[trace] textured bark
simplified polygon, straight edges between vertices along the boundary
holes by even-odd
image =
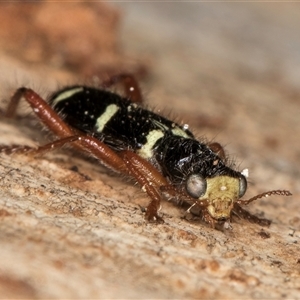
[[[145,223],[140,206],[146,205],[148,198],[137,185],[110,172],[93,160],[66,148],[37,158],[20,155],[0,155],[0,295],[4,298],[209,298],[217,299],[266,298],[300,298],[300,266],[299,167],[300,91],[295,78],[299,79],[299,46],[296,42],[300,20],[292,6],[272,4],[273,9],[269,10],[267,5],[238,6],[219,3],[215,5],[198,4],[146,6],[124,4],[129,20],[123,24],[124,46],[129,53],[140,53],[146,49],[154,57],[150,80],[144,84],[149,105],[167,111],[171,109],[177,120],[186,122],[199,136],[225,144],[227,152],[233,153],[238,169],[250,168],[250,182],[246,198],[267,190],[283,188],[291,190],[294,195],[288,198],[276,197],[259,200],[246,208],[250,211],[273,221],[268,229],[240,220],[232,224],[233,230],[224,233],[210,228],[197,220],[186,220],[184,211],[164,201],[161,212],[165,222],[162,226]],[[75,75],[58,72],[46,64],[31,71],[25,66],[2,53],[0,58],[1,72],[1,110],[5,108],[11,90],[25,84],[44,94],[60,85],[78,82]],[[51,140],[51,136],[40,129],[29,109],[20,109],[19,114],[28,117],[11,120],[0,117],[0,144],[21,144],[32,145]],[[176,27],[178,13],[186,16],[185,22]],[[195,28],[187,21],[199,20]],[[293,45],[295,51],[279,45]],[[160,21],[151,26],[156,15]]]

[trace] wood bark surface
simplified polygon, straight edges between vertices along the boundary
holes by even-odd
[[[125,178],[113,174],[92,159],[68,148],[34,158],[23,155],[0,155],[0,298],[99,298],[103,299],[122,298],[159,299],[168,298],[223,299],[300,299],[300,256],[299,177],[300,90],[299,86],[300,70],[300,14],[295,3],[128,3],[117,5],[122,12],[121,33],[123,52],[152,62],[148,78],[142,85],[147,104],[155,110],[185,123],[201,138],[220,142],[235,161],[238,169],[248,168],[250,172],[249,186],[245,199],[271,189],[288,189],[293,193],[293,197],[275,197],[259,200],[246,207],[250,211],[273,221],[267,229],[240,219],[232,224],[233,229],[224,233],[210,228],[198,220],[186,220],[184,210],[166,202],[162,203],[161,214],[166,222],[162,226],[146,223],[139,205],[145,206],[149,200],[140,187]],[[29,86],[44,96],[59,87],[80,81],[76,74],[47,64],[28,64],[2,50],[0,54],[1,109],[4,110],[12,90],[23,85]],[[0,118],[0,144],[39,145],[55,138],[42,129],[26,104],[20,107],[17,119]],[[1,50],[5,46],[2,39]]]

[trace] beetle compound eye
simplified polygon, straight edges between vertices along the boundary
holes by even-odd
[[[206,181],[202,176],[197,174],[192,174],[194,175],[190,175],[188,179],[187,178],[186,187],[187,192],[191,197],[195,198],[198,198],[203,195],[206,191],[207,185]]]
[[[241,198],[245,193],[247,189],[247,181],[245,177],[245,176],[242,175],[239,179],[239,198]]]

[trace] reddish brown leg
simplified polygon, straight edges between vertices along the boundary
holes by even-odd
[[[40,96],[30,89],[20,88],[16,92],[11,101],[7,113],[8,117],[14,115],[19,102],[22,97],[29,103],[35,113],[47,127],[57,135],[60,139],[36,149],[29,149],[25,146],[20,152],[27,152],[31,151],[33,154],[37,154],[60,147],[67,143],[73,143],[78,148],[93,155],[107,166],[117,171],[134,177],[141,185],[145,190],[151,199],[151,201],[147,209],[146,218],[151,221],[162,222],[162,219],[158,216],[157,212],[160,206],[160,187],[169,184],[166,180],[151,164],[134,153],[129,151],[124,151],[120,153],[116,153],[101,141],[91,136],[83,135],[74,135],[73,131],[45,101]]]
[[[28,146],[18,145],[8,145],[10,146],[4,145],[0,145],[0,153],[4,153],[9,155],[11,154],[18,153],[22,154],[29,153],[31,152],[38,148],[36,148]]]
[[[18,89],[17,89],[13,96],[11,98],[5,114],[4,115],[9,118],[13,118],[15,116],[17,108],[21,99],[24,95],[26,88],[20,88]]]
[[[165,179],[152,165],[134,153],[129,151],[121,151],[120,156],[100,141],[89,136],[72,136],[64,138],[58,140],[37,148],[32,148],[27,146],[11,147],[3,146],[0,150],[1,152],[12,153],[41,154],[45,152],[59,148],[66,144],[75,142],[80,143],[85,151],[93,155],[101,161],[104,165],[124,174],[134,177],[151,199],[151,201],[147,207],[146,218],[148,221],[162,223],[163,219],[158,216],[157,212],[160,206],[161,196],[159,190],[159,186],[168,184]]]
[[[207,209],[204,209],[202,212],[202,217],[204,221],[204,222],[208,223],[211,227],[212,228],[216,228],[217,222],[216,224],[216,220],[213,219],[209,213]]]
[[[215,142],[213,143],[211,143],[208,145],[211,150],[217,155],[222,159],[220,160],[224,160],[226,159],[226,155],[224,149],[219,143]]]
[[[18,153],[21,154],[39,155],[44,153],[50,151],[60,148],[65,145],[71,143],[75,143],[76,147],[89,154],[91,154],[96,158],[100,160],[105,166],[112,169],[117,172],[125,174],[130,175],[125,164],[121,158],[111,149],[100,141],[90,136],[82,135],[78,135],[76,136],[72,136],[66,137],[36,148],[25,146],[16,145],[10,146],[0,146],[0,152],[8,154]]]
[[[111,86],[116,84],[121,83],[124,89],[126,97],[130,99],[132,102],[137,103],[142,103],[143,99],[141,91],[139,85],[136,80],[131,74],[128,74],[124,73],[126,74],[121,74],[115,75],[111,77],[107,80],[102,83],[104,84],[101,84],[102,87],[107,88]]]
[[[161,196],[161,192],[166,193],[172,198],[177,198],[179,197],[190,203],[195,204],[195,199],[186,194],[184,191],[176,189],[175,187],[169,184],[165,177],[151,164],[136,154],[130,151],[121,151],[120,155],[124,161],[129,171],[129,174],[136,179],[138,183],[142,186],[149,196],[152,199],[147,208],[146,214],[146,218],[148,221],[163,222],[162,218],[158,216],[158,211],[160,207]],[[196,204],[202,207],[207,207],[207,200],[202,201],[197,201]]]
[[[96,157],[103,161],[104,164],[109,166],[117,171],[126,172],[126,167],[122,159],[112,150],[107,146],[95,138],[89,136],[81,135],[74,138],[75,133],[73,131],[47,103],[37,94],[33,90],[25,88],[19,88],[12,98],[7,111],[7,116],[12,116],[14,115],[19,102],[22,97],[28,102],[39,119],[55,134],[62,139],[67,138],[66,140],[59,140],[42,147],[36,151],[41,152],[52,147],[56,148],[64,144],[75,141],[75,146],[80,149],[92,154]]]
[[[234,207],[232,212],[236,215],[241,218],[247,219],[249,221],[253,223],[256,223],[262,226],[269,226],[272,222],[266,219],[260,218],[256,216],[243,209],[240,205],[247,205],[252,202],[256,200],[264,197],[268,197],[272,195],[292,196],[291,195],[293,194],[286,190],[272,190],[274,191],[270,191],[259,194],[247,200],[245,200],[241,199],[235,202]]]
[[[250,213],[241,207],[239,204],[235,203],[233,208],[232,213],[240,218],[246,219],[247,220],[252,223],[255,223],[261,226],[269,226],[271,223],[271,221],[267,219],[261,218],[258,217]]]
[[[77,136],[71,136],[69,137],[60,139],[42,146],[36,147],[25,146],[15,145],[5,146],[7,145],[0,145],[0,152],[8,154],[12,154],[16,153],[21,154],[25,154],[38,155],[60,148],[66,144],[71,142],[78,141],[79,137]]]
[[[43,123],[55,134],[60,137],[65,137],[70,136],[75,134],[72,130],[47,103],[45,100],[44,100],[36,93],[33,90],[25,88],[19,88],[12,97],[7,109],[6,116],[8,117],[12,117],[15,115],[17,107],[20,101],[23,97],[30,105],[34,112]]]
[[[161,196],[160,191],[160,187],[169,184],[166,180],[150,163],[131,151],[122,151],[120,154],[126,165],[128,169],[131,176],[135,178],[149,196],[152,199],[147,208],[146,215],[146,219],[151,222],[163,223],[163,219],[158,216],[158,211],[160,207]]]
[[[28,102],[39,119],[55,134],[62,139],[66,138],[73,139],[74,135],[77,135],[60,117],[37,93],[30,89],[25,88],[21,88],[16,91],[9,104],[6,116],[10,116],[10,117],[14,115],[19,102],[22,97]],[[92,154],[96,157],[103,161],[104,164],[109,166],[117,171],[126,172],[126,167],[121,158],[112,150],[107,146],[91,136],[79,135],[75,140],[75,147]],[[46,148],[50,149],[52,146],[57,148],[59,144],[65,144],[72,141],[70,140],[60,141],[59,140],[42,147],[38,152],[42,152]]]
[[[134,153],[129,151],[123,151],[118,154],[112,150],[102,142],[92,137],[83,135],[79,136],[72,136],[60,139],[37,148],[32,148],[27,146],[9,147],[5,146],[0,149],[1,152],[12,153],[26,153],[34,155],[39,154],[62,147],[64,145],[70,143],[79,143],[85,152],[92,154],[102,162],[106,166],[124,174],[134,177],[151,199],[151,201],[147,207],[146,218],[148,221],[160,223],[163,222],[162,218],[158,216],[157,212],[160,206],[161,195],[160,192],[160,186],[165,186],[168,184],[166,180],[151,164]]]

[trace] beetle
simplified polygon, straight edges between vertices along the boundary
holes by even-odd
[[[186,202],[190,207],[189,212],[197,207],[203,220],[213,228],[226,227],[234,215],[262,225],[270,225],[270,220],[261,219],[251,214],[241,207],[260,198],[275,195],[290,196],[291,192],[284,190],[273,190],[258,195],[247,200],[242,199],[247,189],[247,172],[235,170],[226,157],[223,147],[218,143],[207,143],[197,139],[186,124],[181,125],[151,111],[143,107],[143,101],[140,89],[134,78],[129,74],[119,74],[110,78],[99,87],[93,87],[81,85],[69,86],[52,93],[46,101],[31,89],[22,87],[15,92],[9,103],[6,116],[14,117],[19,101],[23,98],[28,102],[36,115],[47,128],[58,136],[57,140],[35,149],[27,147],[6,147],[1,150],[5,152],[39,153],[61,147],[66,144],[70,144],[79,150],[89,153],[98,159],[101,163],[115,171],[133,178],[139,183],[151,200],[146,209],[145,218],[151,222],[163,223],[163,219],[159,216],[158,212],[162,198],[174,199],[178,202]],[[125,96],[109,91],[107,87],[120,82],[125,89]]]

